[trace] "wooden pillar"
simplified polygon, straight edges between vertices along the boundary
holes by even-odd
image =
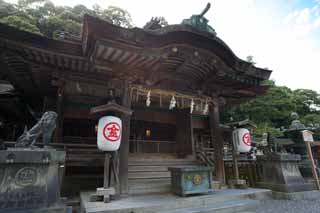
[[[211,105],[210,108],[210,116],[209,114],[210,120],[210,128],[212,141],[214,150],[215,166],[215,175],[214,179],[218,181],[223,184],[225,183],[225,173],[224,169],[223,152],[223,139],[222,134],[221,134],[219,125],[220,123],[219,109],[219,105],[217,104],[215,105]]]
[[[123,115],[121,119],[122,119],[122,139],[120,149],[120,165],[119,169],[120,185],[120,192],[122,196],[128,194],[128,163],[129,147],[130,127],[130,121],[131,119],[129,115]],[[124,86],[123,94],[122,99],[122,104],[124,107],[131,108],[131,103],[129,91],[129,86],[127,82],[126,82]]]
[[[192,115],[190,113],[190,109],[185,109],[181,110],[177,110],[176,117],[177,117],[176,130],[176,149],[177,155],[179,158],[183,158],[187,156],[188,155],[192,155],[194,151],[193,138],[193,136]]]
[[[57,122],[57,124],[55,134],[55,142],[62,143],[63,141],[63,116],[64,90],[64,83],[63,81],[59,81],[58,86],[57,98],[56,105],[56,111],[58,115]]]

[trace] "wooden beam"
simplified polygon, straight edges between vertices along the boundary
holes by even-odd
[[[58,85],[57,97],[56,110],[58,115],[56,131],[55,136],[56,141],[54,142],[62,143],[63,141],[63,122],[64,118],[63,114],[64,102],[64,89],[65,83],[63,80],[59,80]]]
[[[120,192],[122,196],[126,196],[128,193],[128,164],[129,146],[130,126],[130,115],[123,115],[122,118],[122,139],[120,149],[120,165],[119,169],[120,185]],[[129,91],[130,93],[128,82],[124,82],[124,85],[122,99],[122,106],[129,108],[131,108],[131,101]]]
[[[225,184],[225,173],[224,169],[223,152],[223,139],[219,126],[220,121],[219,110],[219,105],[217,104],[215,105],[211,105],[210,108],[209,119],[210,117],[210,128],[212,141],[214,150],[215,166],[215,180],[220,182],[221,184]]]

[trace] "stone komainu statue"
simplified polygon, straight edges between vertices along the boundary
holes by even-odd
[[[37,139],[40,135],[42,132],[43,141],[44,145],[48,145],[49,144],[51,140],[52,134],[56,126],[57,113],[52,111],[48,111],[43,114],[41,118],[36,125],[33,126],[29,131],[25,129],[23,134],[17,139],[15,147],[33,147]]]

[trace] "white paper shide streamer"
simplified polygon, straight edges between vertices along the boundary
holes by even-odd
[[[146,102],[146,106],[149,107],[151,103],[151,91],[148,91],[147,96]]]
[[[193,99],[191,99],[190,108],[190,113],[193,113],[194,109],[194,107],[195,103]]]
[[[172,96],[169,107],[170,110],[176,107],[176,101],[174,96]]]
[[[203,114],[206,115],[208,114],[209,110],[209,105],[207,101],[206,102],[206,103],[204,107]]]

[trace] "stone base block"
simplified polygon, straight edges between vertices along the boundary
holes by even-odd
[[[274,199],[295,200],[319,200],[320,198],[320,191],[314,190],[316,191],[311,191],[295,192],[291,193],[279,192],[272,192],[272,196]]]
[[[262,182],[258,182],[256,186],[259,188],[264,188],[272,190],[272,191],[289,193],[296,192],[307,191],[311,191],[316,189],[316,187],[314,184],[308,183],[290,184],[279,184]]]
[[[212,181],[212,189],[217,190],[221,189],[222,187],[222,185],[220,181]]]
[[[239,179],[232,179],[228,181],[229,187],[232,188],[240,189],[244,189],[248,188],[246,181],[247,180]]]
[[[15,210],[9,211],[11,210],[7,210],[1,211],[0,209],[0,213],[72,213],[72,207],[54,207],[50,208],[35,209],[29,210]]]

